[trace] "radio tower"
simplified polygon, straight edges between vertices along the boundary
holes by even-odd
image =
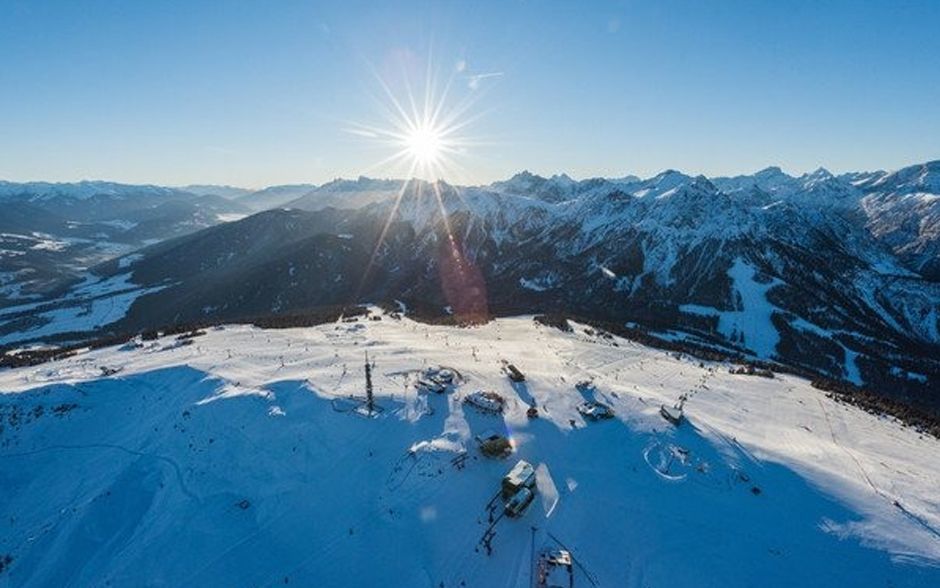
[[[374,403],[372,382],[371,375],[371,367],[367,351],[365,354],[365,367],[366,389],[366,404],[369,416],[373,415]]]

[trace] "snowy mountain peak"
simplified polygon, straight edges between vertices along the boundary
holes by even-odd
[[[778,166],[772,166],[763,169],[757,172],[752,176],[756,185],[761,188],[771,192],[778,191],[781,187],[792,186],[796,179],[785,172]]]
[[[580,183],[563,173],[554,175],[549,178],[543,177],[525,170],[516,174],[507,180],[495,182],[488,188],[499,193],[529,197],[548,202],[559,202],[571,199],[576,195],[579,189]]]
[[[673,187],[656,193],[654,197],[657,199],[663,199],[682,200],[681,208],[685,208],[692,207],[692,202],[699,201],[704,201],[709,202],[720,193],[713,183],[704,176],[700,175],[685,181],[679,182]],[[672,185],[668,183],[664,185]]]
[[[491,187],[499,187],[501,191],[522,190],[526,190],[545,182],[546,178],[531,172],[526,169],[515,174],[506,180],[494,182]]]
[[[510,179],[510,181],[529,181],[537,179],[538,180],[545,180],[542,176],[533,173],[526,169],[513,175]]]
[[[360,176],[355,180],[338,178],[321,186],[316,190],[319,192],[348,192],[368,190],[382,190],[399,188],[404,182],[404,180],[394,179],[375,179],[364,176]]]
[[[752,175],[744,175],[732,177],[720,177],[712,180],[719,189],[728,193],[742,192],[753,193],[755,189],[775,196],[781,196],[790,194],[799,189],[799,183],[797,179],[785,173],[777,165],[763,169]]]
[[[712,183],[710,179],[703,175],[698,175],[693,179],[692,186],[701,189],[711,191],[717,191],[716,186]]]
[[[46,200],[54,198],[64,198],[74,200],[85,200],[98,196],[122,197],[132,195],[159,195],[190,194],[181,189],[152,185],[134,185],[103,181],[84,181],[67,183],[33,182],[19,183],[0,181],[0,199],[15,198],[21,197],[27,200],[36,201]]]
[[[782,175],[786,176],[786,175],[779,166],[769,166],[753,174],[755,177],[760,178],[773,177]]]
[[[657,184],[668,183],[680,183],[690,179],[692,177],[673,169],[666,169],[649,180]]]
[[[906,167],[891,173],[884,175],[875,181],[869,184],[866,188],[899,194],[924,193],[940,194],[940,159],[920,164]]]
[[[613,182],[619,184],[630,184],[639,182],[642,180],[638,176],[630,174],[624,176],[610,179]]]
[[[179,189],[198,195],[211,195],[231,199],[235,199],[253,193],[254,190],[228,185],[198,184],[184,185]]]
[[[566,185],[571,186],[577,184],[578,182],[565,173],[552,175],[548,180],[560,185]]]
[[[634,195],[641,198],[648,197],[659,197],[683,185],[691,184],[694,181],[692,177],[675,170],[669,169],[664,171],[649,179],[644,181],[633,191]]]
[[[800,178],[803,182],[805,186],[810,187],[818,183],[827,181],[832,179],[835,177],[828,170],[823,167],[820,167],[812,172],[804,175]]]

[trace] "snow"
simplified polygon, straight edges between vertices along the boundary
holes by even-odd
[[[127,231],[134,228],[140,224],[134,221],[130,221],[125,219],[114,219],[112,220],[103,221],[99,221],[95,224],[103,225]]]
[[[0,345],[41,338],[65,333],[93,331],[123,318],[138,297],[162,290],[165,286],[142,288],[132,283],[130,272],[105,278],[101,278],[90,274],[81,282],[60,299],[0,309],[0,328],[5,322],[12,323],[21,320],[24,312],[33,311],[29,318],[38,319],[39,324],[28,328],[19,328],[6,334],[0,334]]]
[[[895,376],[901,378],[905,378],[911,380],[918,381],[922,383],[927,383],[928,379],[926,375],[919,373],[906,370],[897,366],[891,367],[890,373]]]
[[[780,336],[771,319],[776,307],[767,300],[766,293],[781,282],[775,278],[764,284],[754,279],[757,273],[754,267],[738,257],[728,272],[733,281],[733,287],[736,294],[735,305],[738,309],[731,311],[724,311],[702,305],[688,304],[679,306],[681,311],[705,316],[718,316],[719,320],[717,330],[729,339],[740,343],[755,353],[757,357],[768,359],[773,357]]]
[[[124,317],[132,304],[141,295],[157,291],[162,288],[150,288],[130,291],[58,308],[39,313],[37,317],[44,323],[35,327],[0,336],[0,344],[4,345],[18,341],[36,339],[62,333],[79,332],[89,332],[117,321]]]
[[[519,280],[520,286],[526,289],[539,292],[549,290],[558,287],[560,281],[557,275],[551,274],[547,275],[542,275],[531,279],[522,277]]]
[[[101,181],[84,181],[73,183],[60,183],[38,182],[14,183],[0,180],[0,200],[4,200],[14,197],[25,197],[31,201],[42,201],[57,198],[64,198],[77,201],[90,199],[97,196],[127,197],[129,195],[140,195],[163,196],[180,195],[180,191],[171,188],[149,185],[130,185]]]
[[[65,250],[74,243],[88,241],[81,239],[60,239],[48,234],[40,232],[33,232],[29,235],[14,233],[0,233],[0,242],[10,242],[15,245],[34,250],[41,250],[53,252],[60,252]],[[18,255],[22,255],[22,251],[11,250]]]
[[[832,332],[823,328],[800,317],[797,317],[793,319],[789,323],[792,327],[811,332],[821,337],[832,339]]]
[[[740,311],[729,313],[723,313],[719,325],[719,329],[733,339],[735,333],[739,333],[744,344],[757,353],[761,357],[768,358],[772,356],[779,340],[779,336],[771,320],[775,307],[767,301],[766,293],[781,281],[774,279],[765,284],[755,281],[756,270],[738,257],[728,274],[733,280],[742,307]]]
[[[126,269],[142,259],[144,258],[143,254],[139,253],[134,253],[118,258],[118,265],[119,269]]]
[[[239,213],[218,213],[216,217],[219,223],[225,223],[234,222],[246,218],[249,214]]]
[[[842,345],[845,353],[845,374],[847,379],[851,382],[857,385],[862,385],[863,381],[857,364],[858,353]]]
[[[811,332],[821,337],[829,339],[843,348],[845,354],[844,367],[844,374],[847,380],[856,385],[863,385],[864,381],[858,367],[857,360],[859,353],[849,348],[834,337],[832,332],[801,318],[795,318],[790,321],[790,326],[806,331]]]
[[[48,364],[0,372],[0,480],[0,552],[14,558],[0,577],[2,586],[114,585],[337,586],[529,586],[534,552],[563,543],[576,559],[575,586],[588,586],[587,573],[602,586],[927,586],[940,584],[940,473],[938,440],[832,400],[801,379],[784,374],[771,379],[729,374],[726,365],[683,359],[624,340],[591,336],[578,324],[572,334],[537,325],[528,317],[508,318],[471,328],[432,326],[389,318],[270,332],[242,325],[213,329],[184,347],[168,336],[136,349],[106,348]],[[476,547],[487,525],[486,504],[499,490],[502,478],[520,458],[536,465],[538,499],[520,520],[500,519],[490,555]],[[440,364],[455,368],[466,380],[449,395],[420,395],[412,384],[422,369]],[[575,409],[582,400],[573,383],[590,377],[616,417],[603,422],[586,422]],[[472,437],[489,429],[508,430],[516,452],[507,460],[484,460]],[[364,418],[349,409],[363,390],[363,351],[369,351],[380,417]],[[508,399],[502,415],[483,414],[463,405],[463,395],[479,389],[495,390]],[[670,426],[658,414],[660,404],[670,405],[687,393],[684,425]],[[505,358],[527,373],[523,389],[514,388],[500,369]],[[528,397],[539,405],[539,419],[527,419]],[[101,377],[101,366],[122,370],[112,377]]]
[[[72,288],[65,298],[81,298],[95,296],[101,296],[115,293],[138,287],[131,281],[132,275],[129,271],[128,273],[118,274],[106,278],[102,278],[93,274],[86,274],[82,282]]]
[[[14,301],[34,299],[40,296],[36,294],[27,294],[23,292],[23,286],[31,271],[27,270],[11,271],[0,271],[0,298],[6,298],[7,300]]]
[[[64,250],[69,246],[69,242],[50,238],[41,238],[30,248],[34,250],[43,250],[55,252],[59,252]]]

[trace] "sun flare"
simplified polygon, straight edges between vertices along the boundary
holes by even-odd
[[[375,99],[377,121],[372,124],[350,122],[347,131],[389,152],[387,156],[366,169],[361,173],[422,179],[429,181],[445,180],[451,182],[472,180],[463,165],[472,154],[473,149],[488,144],[477,139],[471,139],[465,133],[476,121],[482,113],[473,114],[475,103],[482,94],[476,85],[464,86],[467,76],[463,69],[457,68],[448,76],[435,76],[430,61],[420,84],[414,84],[409,77],[386,79],[374,72],[380,94]]]
[[[402,142],[403,146],[419,165],[428,166],[437,163],[441,156],[445,146],[441,131],[429,125],[422,125],[411,130],[404,138]]]

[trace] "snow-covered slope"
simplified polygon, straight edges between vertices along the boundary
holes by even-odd
[[[502,315],[549,310],[614,322],[639,324],[654,331],[681,331],[730,353],[741,353],[869,387],[894,398],[924,406],[940,406],[935,383],[940,375],[940,284],[915,273],[897,252],[914,251],[928,268],[938,232],[931,213],[917,208],[913,214],[925,214],[916,242],[911,242],[907,209],[897,203],[905,196],[866,193],[849,181],[822,170],[787,180],[778,169],[757,173],[747,185],[742,177],[713,181],[670,170],[643,181],[574,180],[521,174],[495,187],[456,187],[440,182],[378,180],[336,181],[311,192],[284,210],[273,210],[146,249],[132,266],[134,283],[146,288],[169,287],[139,300],[101,331],[131,333],[175,323],[221,322],[353,302],[403,300],[434,313]],[[7,343],[37,338],[36,320],[0,318],[0,334]],[[127,273],[118,263],[99,268],[107,277]],[[889,228],[883,208],[892,210],[897,228]],[[567,186],[550,198],[543,188]],[[51,327],[38,333],[61,333],[69,329]],[[896,376],[901,370],[919,375],[913,379]]]
[[[303,210],[316,211],[329,207],[348,209],[353,209],[365,206],[371,203],[394,198],[401,191],[402,185],[406,183],[401,180],[377,179],[360,177],[356,180],[338,179],[311,190],[288,201],[283,206],[287,208],[298,208]]]
[[[280,185],[267,187],[263,189],[246,194],[238,198],[238,202],[249,207],[253,211],[261,211],[280,207],[316,189],[316,186],[312,184],[293,184],[289,185]]]
[[[891,249],[909,268],[934,281],[940,280],[940,160],[912,166],[890,173],[882,172],[859,180],[854,184],[866,194],[859,204],[865,215],[867,229],[873,236]]]
[[[19,183],[0,180],[0,200],[15,199],[25,199],[31,201],[41,201],[53,199],[62,199],[87,200],[95,197],[104,196],[119,198],[138,196],[153,196],[168,197],[191,193],[181,189],[150,185],[132,185],[101,181],[84,181],[72,183],[33,182]]]
[[[911,404],[939,407],[940,355],[940,200],[937,161],[894,171],[835,175],[822,168],[797,177],[771,167],[750,176],[711,179],[668,170],[644,180],[635,178],[575,180],[563,174],[545,178],[526,172],[485,187],[461,187],[435,182],[369,179],[338,180],[308,191],[306,186],[272,187],[269,194],[290,210],[272,210],[145,249],[132,266],[134,284],[164,290],[134,301],[120,319],[87,334],[132,333],[179,323],[227,322],[271,314],[303,312],[318,306],[402,299],[423,312],[482,316],[554,311],[622,324],[633,323],[653,331],[683,333],[729,353],[739,353],[862,385]],[[17,255],[0,265],[9,302],[20,304],[33,292],[23,289],[25,240],[17,239]],[[38,332],[35,317],[0,317],[0,338],[10,344],[65,331],[54,326]],[[171,230],[184,233],[205,220],[198,210],[172,216],[191,220]],[[107,279],[127,272],[113,261],[96,268]],[[29,260],[51,257],[29,249]],[[223,217],[213,207],[211,225]],[[108,200],[104,209],[111,212],[117,201]]]
[[[800,378],[731,375],[727,365],[692,361],[577,326],[569,333],[537,325],[529,318],[502,319],[474,328],[437,327],[387,317],[280,331],[231,326],[212,330],[185,346],[171,336],[131,348],[102,349],[40,366],[0,372],[0,562],[0,586],[331,586],[530,587],[534,552],[563,544],[575,556],[575,586],[928,586],[940,584],[940,443],[893,422],[834,402]],[[498,491],[501,478],[520,457],[538,467],[538,496],[522,519],[498,519],[489,556],[480,541],[490,523],[487,505]],[[418,393],[414,386],[420,370],[442,364],[458,371],[463,380],[447,395]],[[348,395],[362,395],[364,351],[372,361],[379,417],[358,416]],[[486,460],[472,440],[489,429],[511,435],[515,453],[507,460]],[[593,378],[594,390],[583,394],[612,406],[615,419],[588,423],[575,409],[585,399],[574,383]],[[507,398],[505,414],[480,414],[463,401],[473,390],[493,389]],[[676,428],[659,417],[659,405],[672,403],[684,394],[686,422]],[[501,360],[511,361],[528,376],[525,383],[513,384],[503,375]],[[539,407],[537,420],[525,417],[530,404]]]
[[[8,346],[22,340],[47,338],[70,333],[79,339],[84,334],[95,332],[124,318],[128,310],[138,297],[161,291],[163,287],[140,288],[131,281],[129,271],[106,279],[88,275],[66,295],[52,303],[30,302],[0,309],[0,345]],[[118,265],[124,269],[133,264],[136,258],[133,254],[119,258]]]
[[[235,199],[254,192],[249,189],[227,185],[201,184],[192,184],[190,185],[182,186],[181,189],[187,192],[198,195],[213,195],[231,199]]]
[[[594,178],[578,181],[571,178],[566,174],[556,174],[549,178],[545,178],[527,171],[523,171],[506,180],[495,182],[485,188],[500,194],[523,196],[551,203],[558,203],[593,194],[610,192],[616,190],[627,191],[640,184],[640,179],[634,176],[613,179],[601,178]]]
[[[203,229],[231,219],[243,217],[250,211],[241,205],[209,190],[215,188],[237,190],[229,187],[193,186],[207,191],[197,194],[184,189],[147,185],[132,185],[107,182],[50,183],[44,182],[15,183],[0,181],[0,285],[0,306],[17,304],[25,297],[39,297],[58,293],[62,286],[81,279],[88,268],[156,242]]]

